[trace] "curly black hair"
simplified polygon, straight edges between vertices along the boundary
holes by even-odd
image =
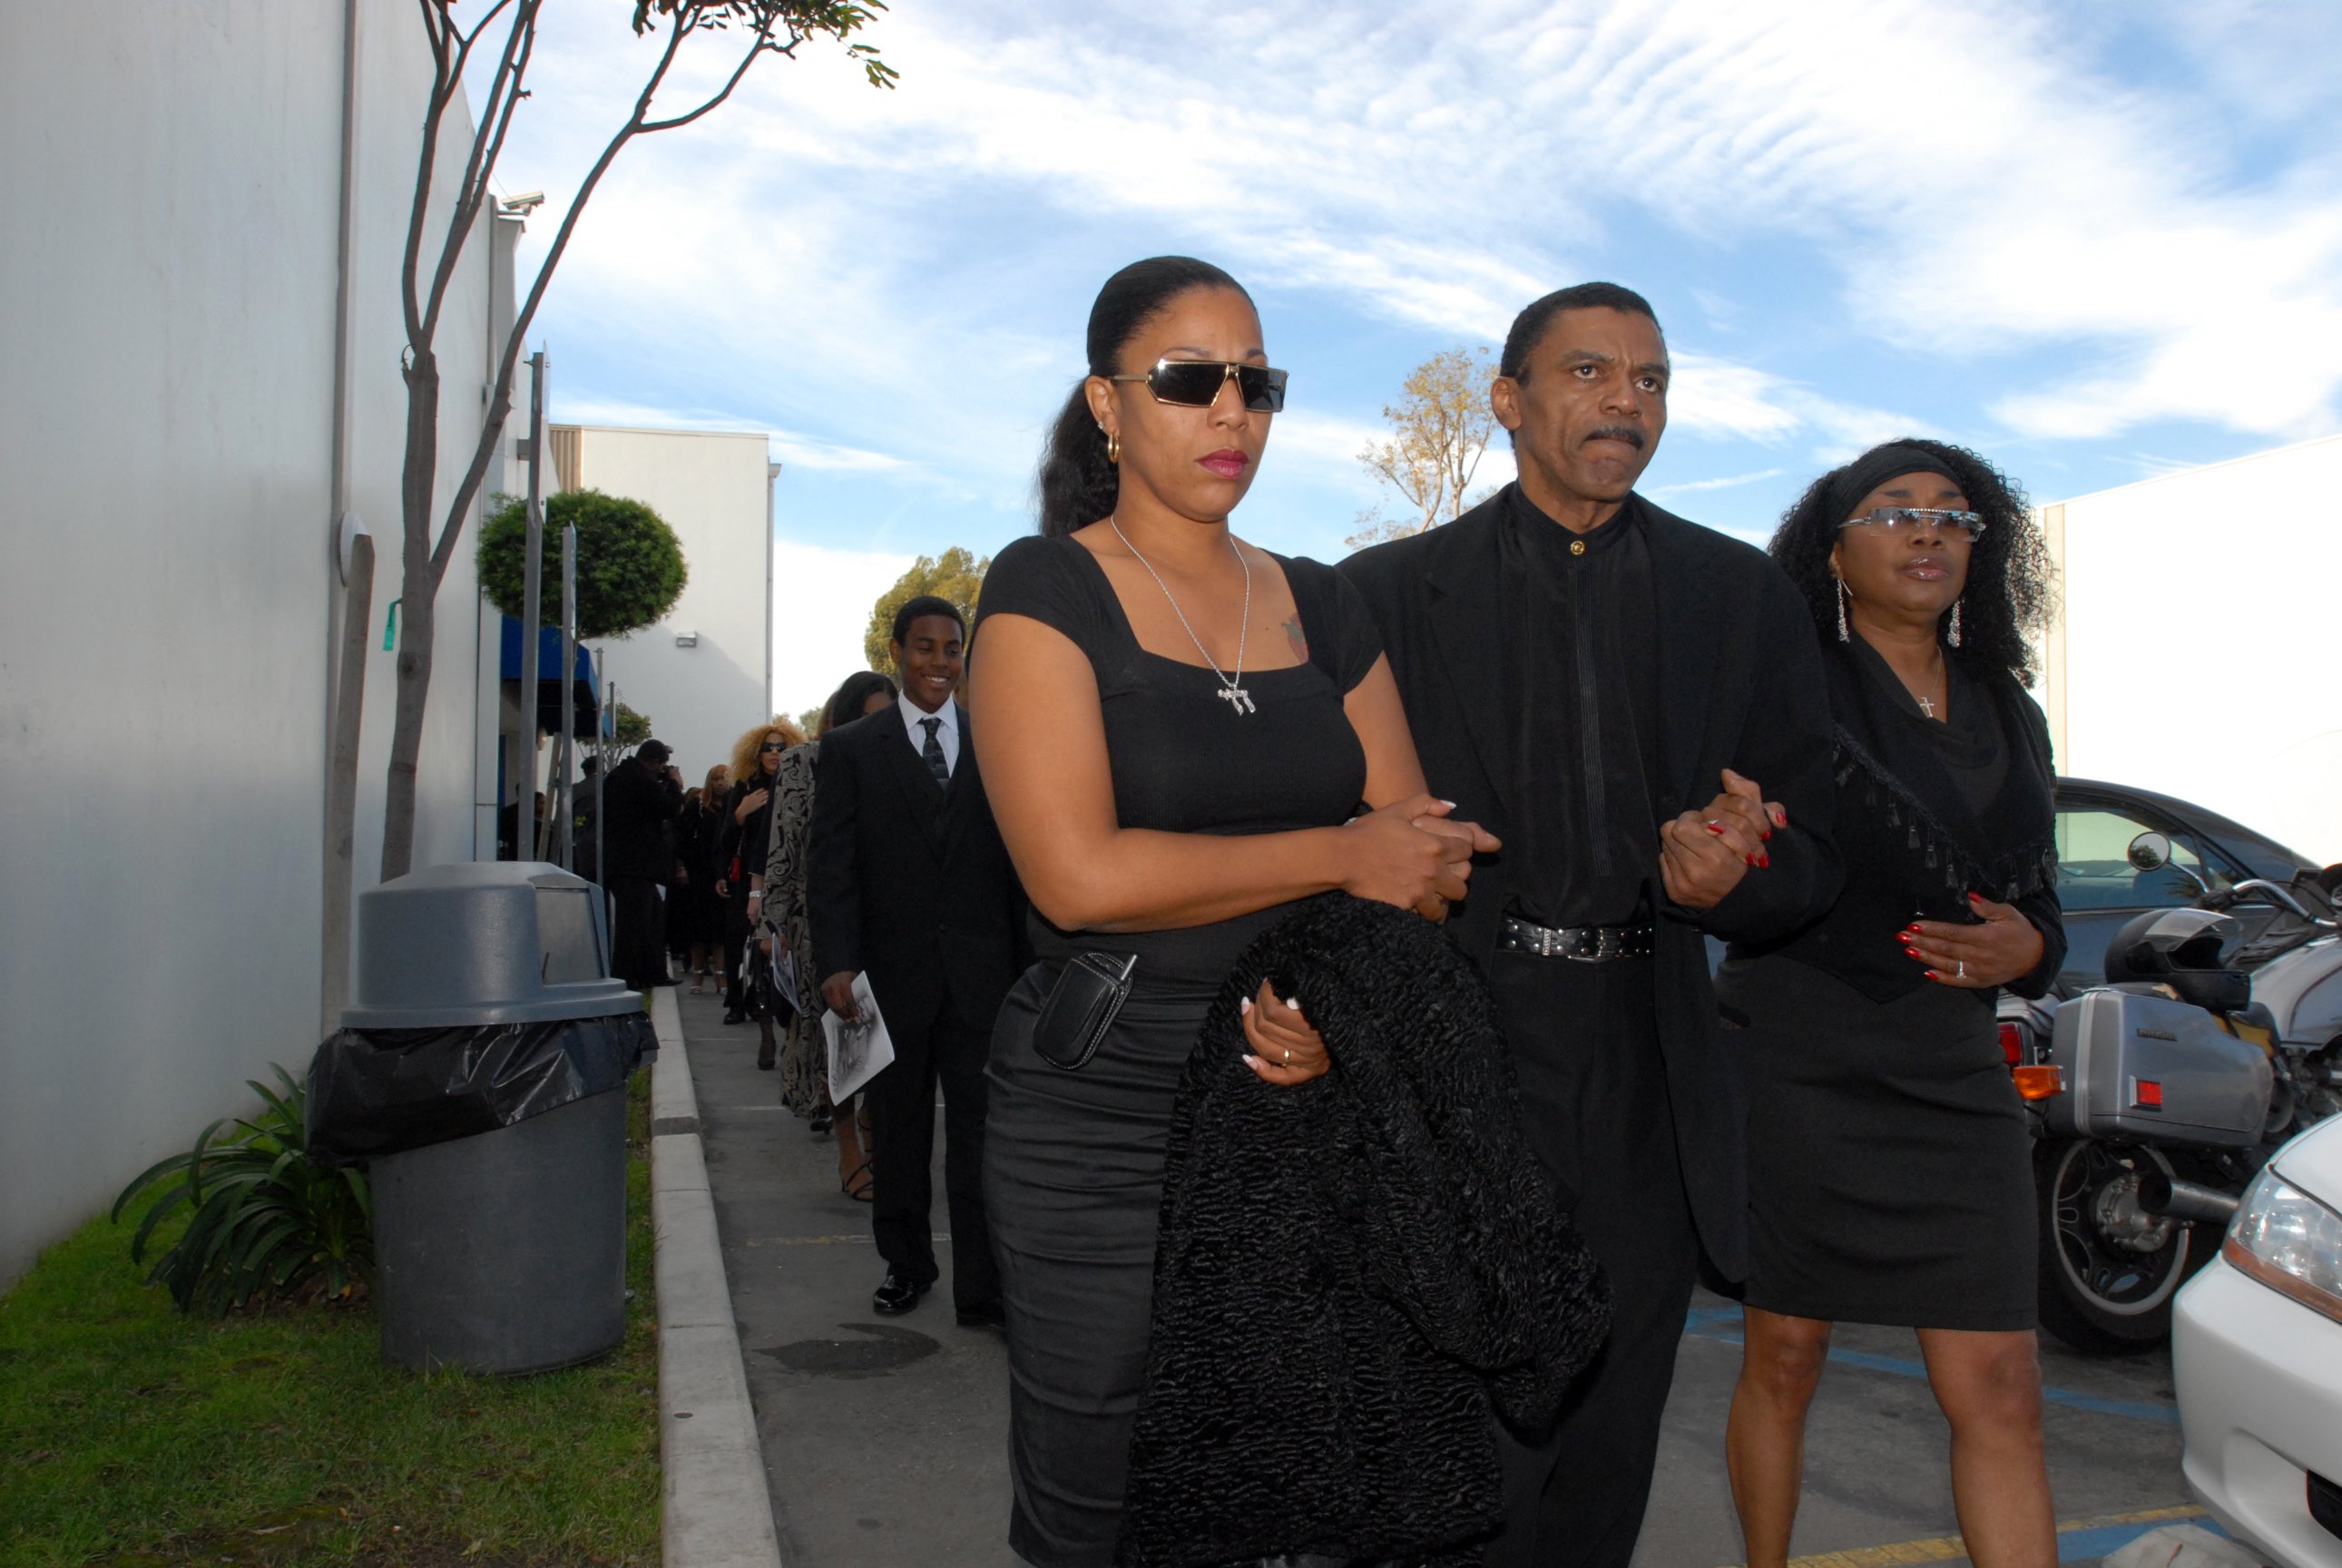
[[[1915,448],[1942,462],[1955,477],[1971,509],[1985,516],[1987,525],[1970,553],[1966,585],[1961,595],[1962,639],[1947,655],[1979,672],[2006,672],[2030,688],[2036,676],[2032,635],[2046,627],[2056,614],[2057,596],[2050,554],[2022,488],[1973,450],[1915,437],[1882,444]],[[1830,497],[1834,481],[1865,460],[1861,458],[1818,477],[1787,513],[1767,549],[1806,598],[1818,631],[1827,642],[1837,636],[1837,584],[1828,559],[1846,517],[1834,515]]]

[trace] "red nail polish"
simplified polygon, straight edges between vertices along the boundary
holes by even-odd
[[[1966,894],[1970,903],[1979,904],[1985,902],[1980,894],[1972,892]]]
[[[1760,864],[1757,856],[1751,854],[1744,857],[1746,864],[1751,867],[1756,867]]]
[[[1769,855],[1761,854],[1757,857],[1756,864],[1760,869],[1769,868]]]
[[[1938,973],[1931,969],[1925,972],[1926,977],[1931,980],[1938,981],[1942,978]]]
[[[1713,823],[1707,823],[1703,824],[1708,832],[1716,836],[1722,836],[1724,832],[1723,828]]]

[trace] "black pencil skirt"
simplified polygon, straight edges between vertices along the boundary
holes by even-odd
[[[1032,1026],[1053,971],[1037,965],[1010,993],[996,1021],[989,1068],[985,1197],[1007,1321],[1010,1373],[1010,1460],[1014,1493],[1010,1546],[1037,1568],[1108,1568],[1113,1559],[1127,1471],[1129,1438],[1145,1379],[1161,1182],[1178,1082],[1219,984],[1141,978],[1094,1058],[1076,1071],[1058,1069],[1033,1051]]]
[[[1971,1330],[2030,1330],[2036,1323],[2037,1225],[2028,1126],[1999,1045],[1994,1010],[1975,993],[1931,984],[1879,1004],[1827,973],[1790,958],[1728,961],[1717,976],[1717,994],[1729,1020],[1739,1015],[1747,1086],[1750,1262],[1745,1301],[1772,1313],[1824,1320]]]

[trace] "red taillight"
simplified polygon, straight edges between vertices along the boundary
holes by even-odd
[[[2134,1104],[2138,1107],[2161,1109],[2163,1104],[2163,1093],[2159,1081],[2135,1080]]]
[[[2024,1032],[2020,1025],[2012,1022],[2001,1022],[1998,1026],[2000,1042],[2007,1064],[2012,1067],[2017,1066],[2021,1061]]]

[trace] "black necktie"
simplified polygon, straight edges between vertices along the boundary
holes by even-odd
[[[939,785],[947,786],[950,779],[950,768],[938,739],[938,733],[942,721],[939,717],[930,716],[918,721],[926,733],[921,754]]]

